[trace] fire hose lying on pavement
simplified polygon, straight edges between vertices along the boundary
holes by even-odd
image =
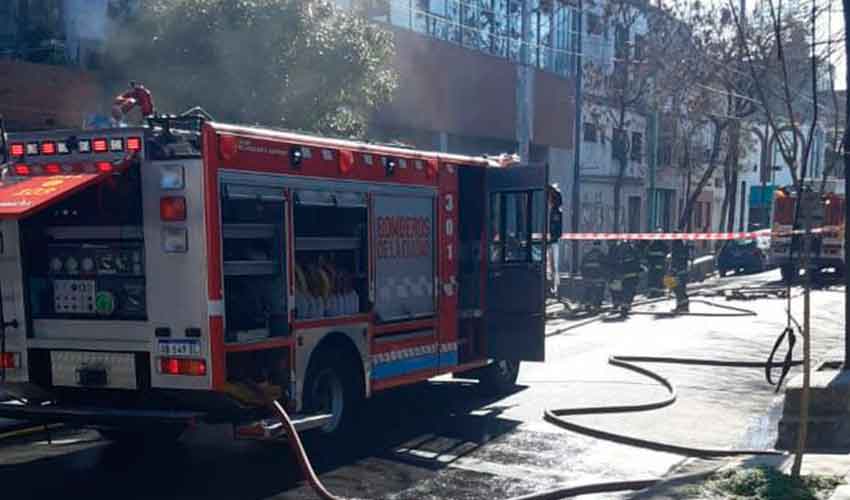
[[[602,430],[568,421],[565,417],[583,415],[637,412],[659,409],[672,405],[677,400],[677,391],[672,382],[664,376],[635,364],[639,362],[735,368],[761,368],[765,370],[766,381],[779,389],[791,368],[803,363],[792,358],[795,341],[794,328],[789,325],[777,339],[766,362],[672,357],[638,356],[610,356],[609,364],[640,374],[657,382],[667,390],[668,394],[665,398],[652,402],[628,405],[616,405],[551,409],[545,411],[544,420],[563,429],[599,439],[661,452],[667,452],[688,457],[713,458],[749,455],[763,455],[782,456],[785,452],[774,450],[711,448],[692,447],[646,439]],[[638,490],[648,488],[661,481],[660,477],[643,479],[596,483],[567,487],[515,497],[509,500],[551,500],[595,493]],[[343,498],[334,495],[324,486],[313,468],[300,438],[284,408],[276,401],[271,401],[270,406],[283,422],[290,446],[305,478],[316,494],[324,500],[340,500]],[[783,363],[774,363],[774,357],[784,341],[789,345]],[[774,383],[771,372],[775,368],[781,368],[780,378]],[[708,473],[700,473],[689,477],[703,477]]]

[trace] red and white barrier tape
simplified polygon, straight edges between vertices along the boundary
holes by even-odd
[[[785,237],[804,234],[804,230],[799,230],[775,232],[768,229],[758,231],[711,233],[566,233],[562,235],[562,240],[677,240],[700,241],[718,241],[754,239],[760,237]],[[839,232],[841,228],[833,227],[812,228],[811,234],[835,233]]]

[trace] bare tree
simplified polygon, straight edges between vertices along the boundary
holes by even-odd
[[[616,173],[613,190],[613,211],[612,232],[621,231],[622,192],[629,161],[641,161],[643,145],[634,144],[628,133],[638,124],[637,117],[646,115],[654,89],[655,81],[673,31],[674,23],[667,13],[648,4],[629,0],[609,0],[603,7],[602,24],[613,32],[614,66],[590,63],[585,65],[585,80],[590,100],[596,104],[599,112],[591,116],[595,126],[611,144]]]
[[[810,347],[810,304],[811,274],[808,263],[811,243],[811,211],[803,207],[805,201],[804,184],[808,175],[820,110],[818,84],[820,75],[818,67],[828,56],[822,52],[817,29],[819,15],[822,10],[816,0],[801,3],[783,4],[783,0],[762,0],[755,10],[762,15],[749,24],[741,18],[747,13],[739,12],[730,0],[729,7],[735,19],[739,37],[739,44],[744,53],[764,115],[772,130],[782,157],[789,169],[798,194],[795,220],[803,214],[803,237],[802,266],[806,270],[804,282],[803,355],[803,383],[800,406],[800,422],[792,471],[793,477],[799,477],[806,445],[809,415],[811,352]],[[761,78],[755,77],[761,71]]]

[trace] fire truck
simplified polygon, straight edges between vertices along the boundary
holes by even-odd
[[[559,239],[561,228],[549,221],[560,209],[551,201],[547,165],[506,165],[491,158],[454,155],[215,122],[198,115],[151,115],[144,126],[5,134],[6,165],[0,187],[0,376],[3,390],[16,400],[0,406],[1,417],[38,422],[64,422],[96,429],[115,440],[176,436],[198,423],[232,423],[236,438],[275,439],[283,429],[267,410],[269,401],[282,401],[299,429],[334,436],[350,427],[357,405],[377,392],[448,374],[478,380],[482,390],[501,391],[514,385],[521,361],[543,361],[546,245]]]
[[[772,216],[771,263],[780,267],[783,281],[790,282],[798,276],[800,268],[800,259],[804,248],[803,244],[804,216],[808,213],[812,230],[809,258],[809,268],[816,273],[829,269],[840,275],[844,273],[844,211],[845,195],[839,192],[835,182],[827,182],[824,191],[820,192],[818,182],[805,183],[802,192],[803,205],[799,217],[796,216],[796,205],[801,196],[798,189],[793,186],[777,189],[774,193]]]

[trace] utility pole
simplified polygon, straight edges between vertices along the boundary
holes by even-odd
[[[583,62],[582,46],[583,42],[583,0],[578,0],[577,23],[578,33],[576,51],[576,59],[577,63],[575,81],[575,102],[576,109],[574,125],[574,163],[571,206],[572,212],[571,229],[574,234],[580,232],[580,178],[581,150],[583,126],[582,110]],[[579,240],[573,240],[572,253],[572,273],[576,276],[579,272]]]
[[[850,370],[850,324],[847,320],[850,316],[850,270],[847,266],[847,252],[850,247],[850,228],[847,224],[850,219],[850,205],[848,197],[850,193],[850,122],[847,121],[850,117],[850,93],[850,73],[844,71],[844,78],[845,90],[844,95],[844,137],[842,151],[844,158],[844,370]],[[843,0],[844,12],[844,27],[845,33],[850,24],[850,0]],[[850,56],[850,38],[844,36],[844,61]]]
[[[656,188],[656,177],[658,157],[659,137],[659,115],[658,106],[656,102],[656,106],[649,118],[653,121],[651,125],[652,135],[652,142],[649,169],[649,178],[650,184],[648,192],[648,216],[647,231],[653,232],[656,225],[656,198],[655,194]]]

